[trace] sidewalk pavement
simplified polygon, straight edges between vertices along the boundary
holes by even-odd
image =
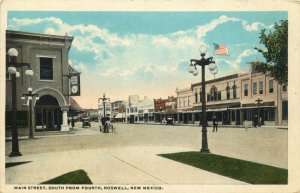
[[[82,169],[86,171],[93,184],[134,184],[157,185],[173,185],[178,184],[185,185],[207,184],[205,185],[216,184],[232,185],[239,184],[246,184],[246,183],[209,172],[168,159],[158,156],[158,154],[186,151],[198,151],[196,150],[173,146],[139,146],[139,147],[105,148],[89,150],[60,152],[50,153],[24,155],[20,157],[6,157],[6,163],[13,162],[22,162],[31,161],[30,163],[22,164],[14,167],[6,168],[6,184],[38,184],[42,182],[56,177],[71,171]]]

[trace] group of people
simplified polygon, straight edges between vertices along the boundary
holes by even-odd
[[[103,129],[103,133],[109,133],[110,118],[108,117],[102,117],[101,120],[100,119]]]

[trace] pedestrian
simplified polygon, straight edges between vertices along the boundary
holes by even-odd
[[[73,117],[72,116],[71,122],[72,130],[74,127],[75,122]]]
[[[105,125],[106,119],[107,118],[103,117],[101,119],[102,129],[103,127],[103,133],[106,133],[106,129]]]
[[[259,116],[255,115],[253,121],[253,125],[256,129],[258,122],[258,117]]]
[[[216,133],[218,129],[218,121],[216,116],[214,116],[213,119],[213,133],[216,129]]]

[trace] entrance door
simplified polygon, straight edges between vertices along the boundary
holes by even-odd
[[[60,130],[60,127],[62,123],[62,113],[59,106],[58,102],[54,97],[47,95],[45,95],[40,98],[37,102],[35,108],[35,115],[36,119],[35,124],[35,130],[38,131],[43,131]]]

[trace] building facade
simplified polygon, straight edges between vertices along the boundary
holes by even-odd
[[[235,74],[206,81],[206,91],[205,95],[207,108],[207,118],[208,124],[211,124],[213,116],[216,116],[220,124],[229,125],[236,125],[251,124],[255,116],[259,117],[262,124],[269,125],[287,125],[288,117],[288,108],[287,87],[280,85],[269,75],[265,75],[261,73],[256,73],[254,65],[249,72],[241,74]],[[201,118],[202,94],[201,83],[191,84],[189,88],[176,90],[177,94],[178,109],[177,120],[180,123],[201,123]],[[258,99],[262,101],[257,103]]]
[[[17,68],[20,73],[20,77],[16,80],[17,90],[17,121],[19,126],[27,127],[28,117],[30,117],[36,132],[37,131],[47,131],[55,130],[68,131],[67,113],[69,109],[70,103],[69,97],[70,93],[70,76],[68,60],[68,55],[73,39],[73,37],[67,35],[62,36],[34,33],[6,30],[6,50],[12,48],[16,48],[18,52],[17,63],[28,63],[35,74],[30,77],[26,77],[24,73],[27,67]],[[12,101],[12,85],[9,73],[6,73],[6,126],[11,125],[10,121]],[[35,102],[34,113],[33,111],[32,116],[28,116],[28,108],[21,99],[22,94],[26,94],[29,87],[32,87],[32,94],[38,94],[39,100]],[[8,61],[6,65],[10,65]]]
[[[130,95],[128,101],[125,102],[126,109],[125,112],[126,121],[127,123],[144,122],[154,122],[154,101],[153,99],[149,99],[146,97],[143,98],[145,99],[140,100],[138,95]]]

